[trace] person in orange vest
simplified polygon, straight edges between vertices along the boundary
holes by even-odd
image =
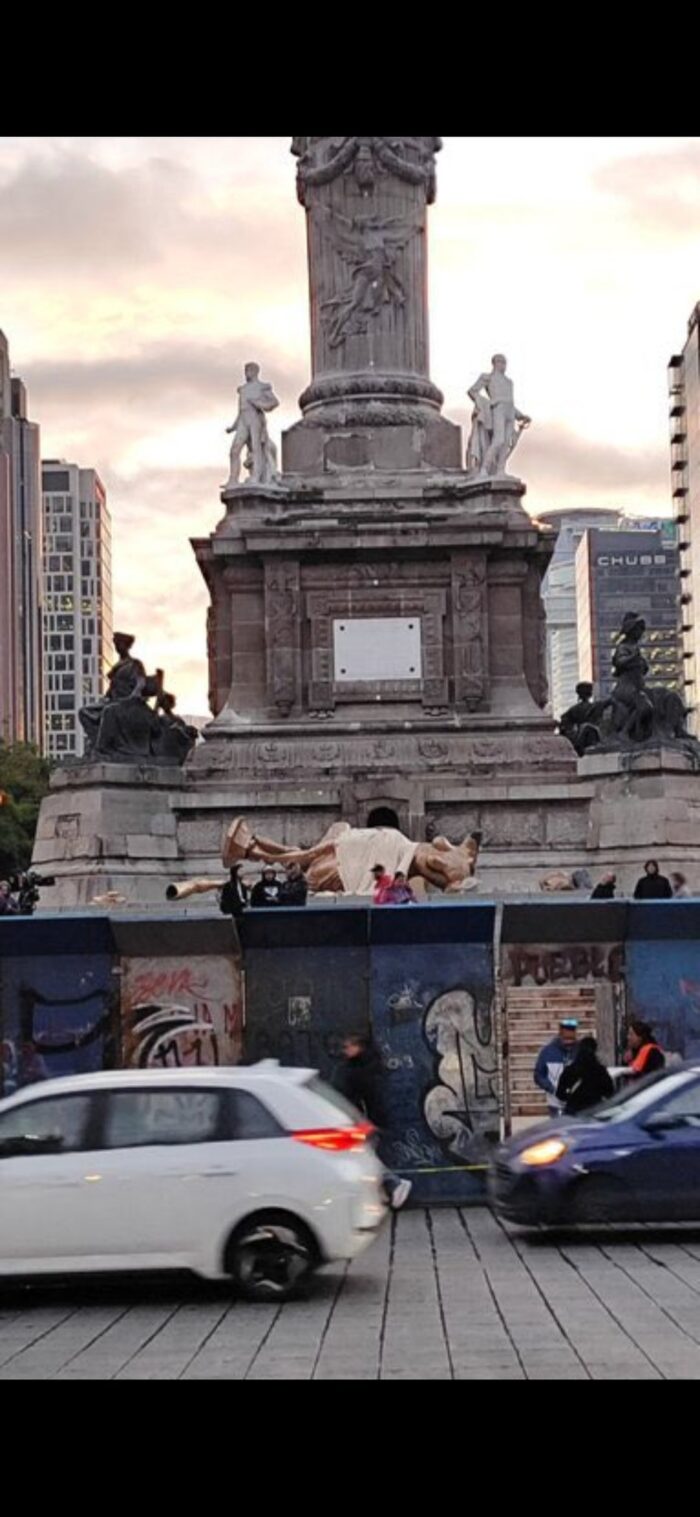
[[[662,1049],[655,1040],[652,1028],[648,1023],[640,1019],[632,1019],[628,1029],[626,1061],[629,1075],[636,1078],[648,1075],[664,1068],[665,1058]]]

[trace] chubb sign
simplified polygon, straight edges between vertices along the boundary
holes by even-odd
[[[599,554],[596,561],[598,567],[625,567],[661,565],[665,565],[668,561],[666,553],[627,553],[623,554]]]

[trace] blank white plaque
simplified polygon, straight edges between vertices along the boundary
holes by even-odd
[[[400,681],[419,680],[422,675],[421,648],[421,624],[419,616],[404,618],[393,617],[379,618],[340,618],[333,621],[334,659],[334,677],[336,683],[370,681]]]

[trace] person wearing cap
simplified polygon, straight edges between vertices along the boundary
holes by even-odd
[[[378,905],[391,904],[391,898],[390,894],[393,884],[393,877],[386,870],[384,864],[378,863],[371,870],[374,879],[373,904]]]
[[[250,901],[251,907],[274,907],[280,905],[280,883],[277,878],[275,869],[271,864],[263,869],[261,878],[254,886],[251,893]]]
[[[553,1117],[557,1115],[563,1110],[563,1103],[557,1098],[557,1088],[564,1069],[575,1058],[578,1045],[577,1041],[578,1019],[571,1017],[560,1020],[557,1036],[541,1048],[537,1058],[534,1070],[534,1083],[546,1094],[548,1110]]]

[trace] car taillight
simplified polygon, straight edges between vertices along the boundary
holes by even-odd
[[[365,1123],[354,1126],[338,1128],[325,1128],[301,1130],[294,1131],[291,1135],[295,1140],[309,1146],[327,1151],[339,1152],[357,1150],[363,1147],[374,1130],[372,1124]]]

